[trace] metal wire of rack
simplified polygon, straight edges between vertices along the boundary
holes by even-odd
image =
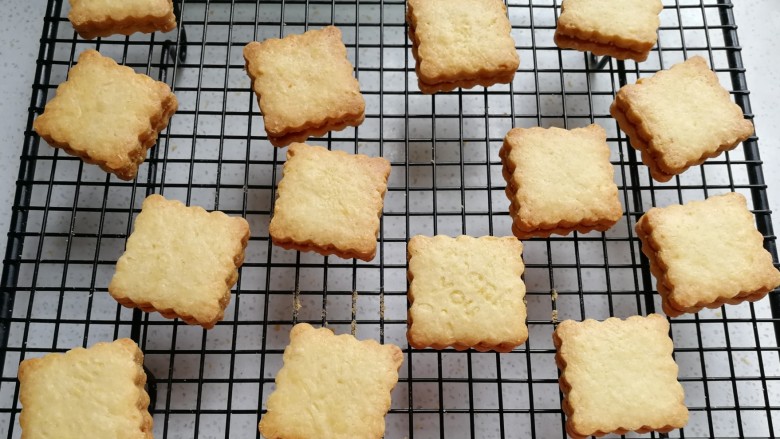
[[[402,346],[406,357],[387,420],[386,438],[565,437],[551,334],[557,319],[624,317],[660,310],[660,302],[632,226],[650,206],[682,202],[732,190],[747,195],[768,249],[777,255],[756,138],[662,185],[653,181],[607,111],[618,87],[698,53],[706,57],[748,117],[752,117],[731,0],[664,0],[658,46],[644,64],[593,58],[579,52],[558,50],[552,41],[560,0],[508,0],[508,10],[522,62],[513,84],[427,96],[418,92],[405,25],[404,0],[213,0],[180,0],[180,26],[174,33],[80,40],[69,24],[64,0],[48,0],[0,290],[0,428],[10,438],[20,437],[17,368],[20,360],[126,336],[136,339],[146,354],[156,438],[255,437],[292,324],[304,321]],[[416,234],[512,235],[497,150],[506,132],[514,126],[581,126],[596,122],[608,130],[615,172],[626,214],[611,231],[525,241],[529,342],[509,354],[411,350],[406,343],[406,240]],[[249,41],[281,36],[332,24],[341,28],[368,107],[364,124],[309,141],[336,149],[383,156],[393,163],[376,260],[367,263],[282,250],[271,245],[267,231],[284,152],[269,146],[243,64],[241,48]],[[248,218],[253,233],[226,318],[211,331],[120,307],[105,291],[143,198],[151,192]],[[671,437],[776,437],[780,423],[780,294],[760,302],[705,311],[671,320],[671,331],[691,419],[687,428],[669,433]],[[91,48],[172,85],[181,105],[133,182],[124,182],[43,144],[30,126],[82,50]]]

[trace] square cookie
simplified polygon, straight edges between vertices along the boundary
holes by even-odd
[[[515,237],[479,237],[461,236],[454,238],[439,235],[434,237],[414,236],[408,243],[409,304],[407,337],[410,345],[418,349],[429,347],[441,349],[451,346],[458,350],[473,348],[481,352],[489,351],[508,352],[525,342],[529,336],[526,325],[525,286],[521,278],[524,268],[522,257],[523,245]]]
[[[350,439],[355,438],[378,439],[383,436],[385,429],[385,416],[391,405],[391,392],[398,380],[398,371],[403,362],[403,353],[398,347],[390,344],[382,345],[373,340],[359,341],[350,334],[334,335],[331,330],[324,328],[315,329],[310,324],[302,323],[294,326],[290,334],[291,341],[284,351],[282,367],[275,379],[276,388],[267,400],[267,412],[259,422],[259,430],[266,439],[323,438],[338,439]]]
[[[33,125],[34,130],[53,147],[61,148],[69,154],[77,156],[87,163],[94,164],[124,180],[132,180],[145,159],[147,150],[156,143],[159,132],[167,127],[169,119],[177,109],[178,103],[169,86],[142,74],[138,74],[128,67],[118,65],[113,59],[101,56],[98,52],[90,49],[81,53],[77,65],[71,69],[67,80],[58,86],[55,97],[46,104],[43,114],[37,117]]]
[[[652,48],[657,43],[657,31],[660,25],[659,15],[663,8],[661,0],[621,0],[618,8],[613,0],[563,0],[554,38],[556,45],[562,48],[589,51],[596,55],[606,55],[622,60],[630,59],[640,62],[646,60]]]
[[[695,201],[680,205],[651,209],[636,223],[636,232],[642,243],[642,251],[649,259],[651,271],[657,280],[657,289],[662,298],[663,309],[668,316],[678,316],[684,313],[694,313],[704,308],[715,308],[725,304],[736,304],[746,301],[756,301],[761,299],[769,292],[780,285],[780,272],[774,267],[771,254],[763,247],[764,238],[756,228],[754,216],[748,209],[745,197],[735,192],[718,196],[713,196],[704,201]]]
[[[302,142],[308,138],[321,136],[328,132],[341,130],[348,126],[358,126],[363,122],[365,114],[365,101],[360,91],[359,84],[353,73],[353,67],[347,58],[347,53],[340,30],[332,25],[319,30],[312,30],[300,35],[290,35],[281,39],[272,38],[261,42],[252,42],[245,46],[243,52],[246,63],[246,70],[252,81],[252,86],[257,96],[269,141],[275,146],[285,146],[293,142]]]
[[[654,313],[646,317],[636,316],[623,320],[614,317],[601,322],[589,319],[582,322],[567,320],[558,325],[552,337],[557,350],[556,362],[561,372],[559,382],[564,398],[562,405],[566,416],[566,431],[572,438],[581,439],[591,436],[601,436],[612,433],[622,435],[630,432],[647,433],[653,431],[664,433],[685,426],[688,421],[688,410],[684,402],[684,390],[677,380],[678,368],[672,355],[673,343],[668,334],[670,327],[666,319]]]
[[[98,343],[88,349],[76,348],[62,354],[48,354],[41,358],[24,360],[19,366],[18,375],[22,408],[19,421],[24,439],[69,438],[102,438],[131,439],[152,438],[152,418],[148,411],[149,397],[145,389],[146,377],[143,367],[143,353],[131,339],[121,339],[107,343]]]
[[[383,158],[373,158],[360,154],[354,155],[339,151],[330,151],[322,147],[295,143],[289,146],[283,170],[283,177],[278,186],[277,198],[269,228],[269,233],[274,244],[283,248],[304,251],[312,251],[325,255],[336,255],[342,258],[356,258],[369,261],[375,258],[380,222],[391,164]]]
[[[198,324],[209,330],[223,318],[225,309],[230,301],[230,291],[238,277],[238,269],[243,263],[245,250],[250,233],[247,221],[239,217],[230,217],[219,211],[208,212],[198,206],[188,207],[176,200],[169,200],[155,194],[146,198],[134,224],[134,229],[127,242],[126,251],[117,262],[116,271],[108,288],[112,297],[125,307],[136,307],[148,312],[156,311],[168,318],[180,318],[190,324]]]
[[[648,167],[651,175],[656,181],[665,182],[688,169],[735,147],[754,133],[753,124],[744,118],[742,109],[731,100],[729,92],[720,85],[718,78],[702,57],[695,56],[682,63],[677,64],[648,78],[639,79],[636,84],[626,85],[619,90],[610,111],[622,130],[627,134],[633,147],[642,152],[642,160]]]
[[[449,91],[459,87],[470,88],[480,85],[487,87],[499,83],[511,83],[519,64],[519,59],[511,33],[511,27],[503,1],[499,0],[408,0],[407,5],[407,17],[409,37],[412,43],[419,88],[424,93],[430,94]]]
[[[569,130],[557,128],[515,128],[508,133],[500,152],[504,177],[507,182],[506,193],[510,201],[510,214],[513,219],[512,232],[519,238],[548,237],[552,234],[566,235],[576,230],[582,233],[593,231],[604,231],[612,227],[622,216],[622,208],[618,195],[618,189],[614,181],[614,171],[610,161],[610,153],[605,130],[594,124],[586,127]]]
[[[174,14],[173,0],[127,0],[117,1],[95,0],[69,0],[71,7],[68,17],[74,28],[82,38],[89,39],[119,34],[124,35],[130,35],[137,32],[148,33],[157,31],[166,32],[176,29],[176,18]]]

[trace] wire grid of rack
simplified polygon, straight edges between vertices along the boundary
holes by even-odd
[[[405,24],[403,0],[180,1],[180,28],[171,33],[82,41],[71,28],[63,0],[48,1],[3,272],[0,323],[0,428],[9,438],[20,437],[17,366],[24,359],[126,336],[136,339],[145,352],[156,438],[259,437],[257,427],[293,323],[306,321],[403,347],[405,358],[387,422],[386,438],[565,437],[551,334],[557,319],[624,317],[660,310],[658,296],[632,227],[638,217],[653,205],[669,205],[733,190],[747,195],[768,249],[776,253],[756,138],[664,184],[653,182],[607,111],[617,88],[695,54],[705,56],[739,105],[752,117],[730,0],[664,0],[658,46],[644,64],[595,59],[576,51],[559,51],[551,41],[560,0],[508,0],[508,10],[522,63],[512,84],[428,96],[418,92]],[[408,349],[406,341],[406,240],[416,234],[512,235],[497,150],[510,127],[546,126],[577,127],[596,122],[608,130],[615,173],[626,215],[611,231],[525,241],[529,341],[509,354]],[[367,263],[282,250],[271,245],[267,230],[285,151],[269,146],[243,64],[241,49],[249,41],[282,36],[331,24],[341,28],[367,104],[367,118],[360,127],[332,133],[309,143],[387,158],[393,164],[375,260]],[[118,306],[105,291],[143,198],[151,192],[248,218],[253,232],[225,320],[209,331]],[[761,302],[705,311],[671,320],[671,334],[691,416],[689,426],[668,436],[695,437],[776,437],[780,423],[780,363],[776,328],[780,326],[780,297],[775,293]],[[172,85],[181,105],[133,182],[123,182],[46,145],[29,129],[81,51],[89,47]]]

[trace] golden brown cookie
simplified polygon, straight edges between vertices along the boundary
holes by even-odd
[[[373,158],[360,154],[354,155],[339,151],[330,151],[322,147],[294,143],[289,146],[272,218],[270,223],[269,232],[274,244],[284,248],[302,251],[312,251],[325,255],[336,255],[342,258],[356,258],[369,261],[375,257],[381,215],[391,166],[384,158]]]
[[[741,108],[732,101],[727,90],[722,87],[715,73],[711,71],[703,58],[695,56],[682,63],[677,64],[648,78],[641,78],[636,84],[623,86],[618,92],[610,110],[620,127],[628,136],[633,147],[642,152],[642,161],[648,166],[651,176],[658,181],[665,182],[688,169],[735,147],[754,133],[753,123],[745,119]]]
[[[604,231],[612,227],[622,216],[622,207],[619,200],[617,186],[614,182],[614,171],[609,159],[610,153],[604,129],[594,124],[587,127],[568,130],[557,128],[515,128],[509,132],[499,153],[503,166],[503,175],[507,182],[506,193],[510,201],[510,214],[513,218],[513,232],[518,238],[547,237],[554,233],[564,235],[577,231],[585,233],[595,230]]]
[[[71,7],[68,17],[74,28],[82,38],[90,39],[118,34],[129,35],[137,32],[148,33],[157,31],[166,32],[176,29],[176,18],[174,14],[173,0],[126,0],[118,1],[96,0],[69,0]]]
[[[281,39],[268,39],[262,42],[251,42],[243,49],[247,72],[252,80],[253,89],[257,95],[269,141],[275,146],[285,146],[293,142],[301,142],[312,136],[321,136],[329,131],[340,130],[348,126],[358,126],[363,122],[365,114],[365,103],[357,80],[353,74],[353,67],[347,58],[347,53],[340,30],[332,25],[319,30],[312,30],[300,35],[290,35]]]
[[[33,129],[53,147],[61,148],[69,154],[77,156],[88,163],[94,164],[124,180],[132,180],[145,159],[147,150],[156,143],[159,132],[167,126],[170,118],[178,107],[178,102],[168,85],[141,74],[135,73],[131,68],[119,65],[110,58],[101,56],[96,50],[85,50],[79,57],[77,65],[70,70],[68,80],[58,86],[55,97],[46,104],[44,111],[34,122]]]
[[[398,371],[403,362],[403,352],[396,346],[390,344],[382,345],[373,340],[359,341],[349,334],[335,335],[331,330],[324,328],[315,329],[310,324],[302,323],[294,326],[290,334],[291,341],[284,351],[282,367],[275,378],[276,388],[267,401],[267,411],[259,424],[259,430],[266,439],[295,439],[314,438],[347,439],[357,438],[378,439],[383,436],[385,429],[385,416],[391,405],[391,392],[398,380]]]
[[[20,422],[23,439],[73,438],[152,439],[152,418],[148,411],[149,397],[145,389],[146,377],[143,367],[143,353],[131,339],[122,339],[108,343],[98,343],[88,349],[76,348],[62,354],[49,354],[41,358],[24,360],[19,366],[18,375],[22,408]]]
[[[596,55],[607,55],[621,60],[632,59],[638,62],[645,61],[657,40],[657,33],[660,23],[659,15],[663,8],[661,0],[622,0],[618,8],[612,0],[563,0],[554,38],[556,45],[562,48],[583,51],[589,51]]]
[[[460,88],[471,88],[477,85],[490,86],[499,83],[510,83],[519,65],[519,59],[511,33],[511,27],[504,4],[501,0],[408,0],[407,17],[409,37],[412,42],[419,87],[422,92],[431,94]]]
[[[522,244],[515,237],[479,237],[461,236],[454,238],[439,235],[434,237],[413,236],[408,244],[408,275],[410,283],[408,294],[410,306],[408,317],[409,325],[407,335],[410,345],[419,349],[430,347],[441,349],[451,346],[458,350],[473,348],[482,352],[489,351],[508,352],[525,342],[529,336],[526,325],[525,286],[521,278],[524,268],[522,257]]]
[[[763,246],[763,236],[756,229],[754,217],[748,209],[746,199],[741,194],[730,193],[711,197],[704,201],[695,201],[680,205],[650,209],[636,224],[637,235],[642,240],[642,251],[649,258],[651,271],[657,280],[657,289],[662,298],[663,308],[667,315],[678,316],[684,313],[694,313],[704,308],[715,308],[725,304],[737,304],[742,302],[759,300],[772,290],[780,285],[780,272],[774,267],[771,255]]]
[[[656,313],[646,317],[634,316],[627,319],[610,318],[602,322],[588,319],[582,322],[567,320],[558,325],[553,335],[553,340],[557,350],[556,361],[561,372],[559,380],[561,390],[564,395],[563,408],[566,415],[566,431],[572,438],[582,439],[592,435],[601,436],[612,433],[620,435],[628,433],[668,432],[686,425],[688,421],[688,410],[684,402],[684,390],[677,380],[678,368],[672,355],[673,343],[668,334],[670,323]]]
[[[190,324],[197,324],[209,329],[223,318],[225,309],[230,301],[230,291],[238,277],[238,269],[243,263],[245,250],[250,233],[247,221],[239,217],[230,217],[219,211],[208,212],[198,206],[188,207],[176,200],[168,200],[157,194],[147,197],[135,222],[133,232],[128,239],[126,251],[118,261],[115,274],[108,288],[111,296],[124,306],[139,308],[147,312],[156,311],[168,318],[180,318]]]

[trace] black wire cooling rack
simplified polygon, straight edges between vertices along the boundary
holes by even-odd
[[[156,438],[254,437],[293,323],[304,321],[402,346],[406,355],[387,421],[386,438],[565,437],[551,336],[556,319],[623,317],[660,310],[659,299],[632,227],[639,216],[653,205],[668,205],[730,191],[746,193],[769,251],[776,251],[756,138],[664,184],[653,182],[607,111],[618,87],[696,54],[704,55],[750,119],[751,109],[730,0],[664,0],[658,46],[645,64],[596,59],[576,51],[558,51],[552,40],[560,0],[509,0],[508,9],[522,63],[512,84],[427,96],[417,89],[401,0],[180,1],[180,26],[174,33],[80,40],[69,24],[64,0],[49,0],[46,11],[2,277],[0,327],[0,426],[9,438],[20,437],[17,366],[24,359],[129,335],[145,350]],[[507,354],[408,349],[406,341],[406,240],[416,234],[512,235],[497,149],[511,127],[546,126],[578,127],[596,122],[608,129],[614,168],[626,214],[611,231],[525,241],[529,342]],[[270,147],[243,65],[242,48],[249,41],[296,33],[334,23],[341,28],[368,106],[364,124],[308,142],[336,149],[383,156],[393,163],[376,258],[369,263],[282,250],[271,245],[267,229],[285,150]],[[252,231],[245,262],[224,321],[210,331],[119,307],[105,290],[144,196],[153,193],[248,218]],[[780,327],[780,297],[774,292],[768,300],[686,315],[670,321],[675,353],[691,416],[688,427],[669,436],[696,437],[775,437],[780,427],[780,364],[777,334]],[[30,126],[82,50],[89,47],[172,85],[181,106],[133,182],[124,182],[42,143]]]

